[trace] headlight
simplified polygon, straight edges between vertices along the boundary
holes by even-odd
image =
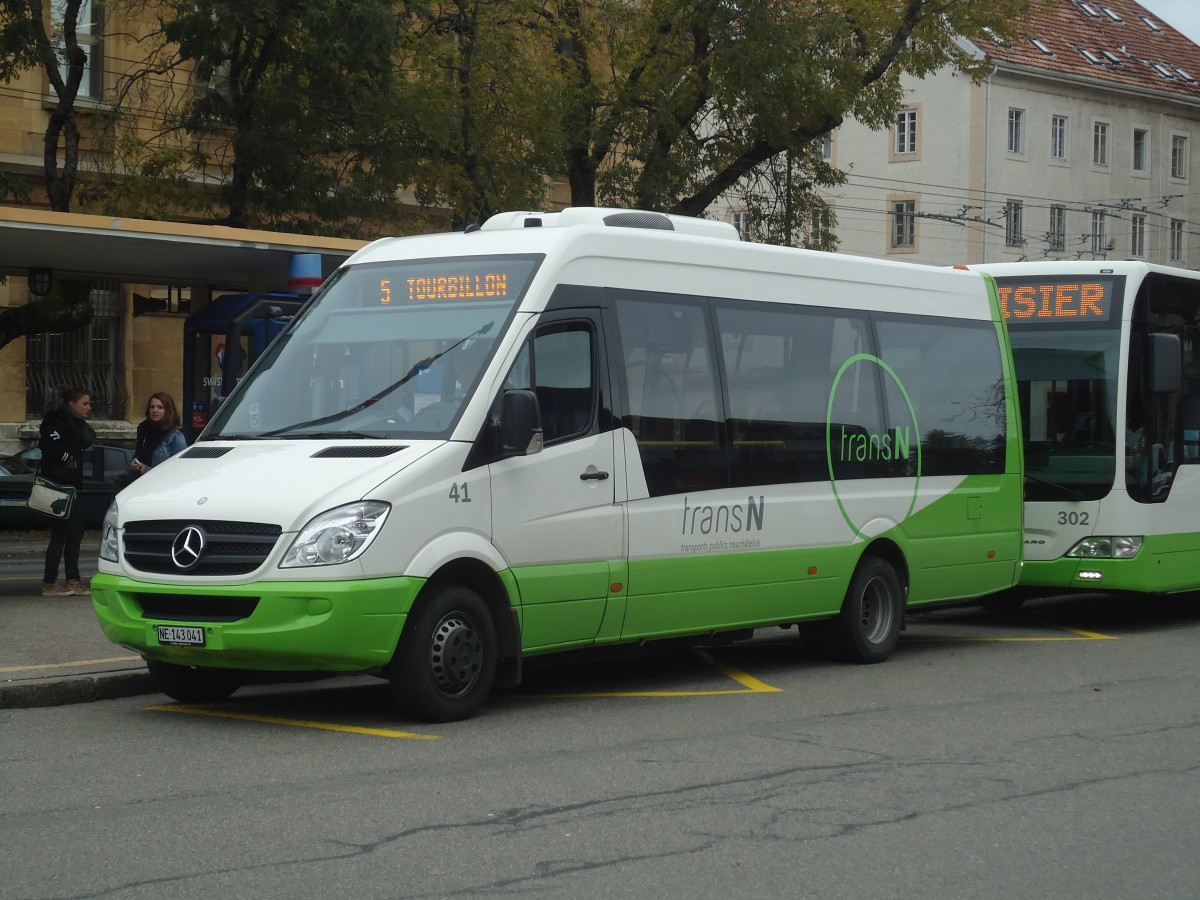
[[[103,521],[101,529],[101,537],[99,549],[99,557],[107,561],[119,562],[118,504],[115,498],[110,504]]]
[[[1140,550],[1143,540],[1142,536],[1117,536],[1113,537],[1094,537],[1086,538],[1078,542],[1065,556],[1074,558],[1109,559],[1127,559],[1135,557]]]
[[[390,508],[389,504],[378,501],[360,501],[330,510],[315,517],[300,531],[280,564],[281,568],[333,565],[347,562],[361,555],[383,526]]]

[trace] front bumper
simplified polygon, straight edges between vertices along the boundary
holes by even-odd
[[[243,585],[168,585],[99,573],[91,581],[92,604],[106,638],[153,660],[183,665],[268,671],[308,671],[349,672],[375,669],[390,662],[407,615],[425,580],[407,577],[323,582],[261,582]],[[157,625],[201,626],[204,630],[204,647],[173,646],[158,642]]]

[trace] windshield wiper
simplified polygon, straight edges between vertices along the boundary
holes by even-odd
[[[1054,488],[1065,494],[1071,499],[1076,502],[1081,502],[1083,499],[1083,495],[1074,489],[1062,484],[1030,474],[1031,473],[1025,472],[1025,479],[1036,483]]]
[[[488,322],[474,332],[459,340],[437,353],[421,361],[412,367],[402,378],[363,401],[348,409],[339,411],[313,420],[265,432],[263,437],[274,437],[303,428],[339,421],[372,406],[405,384],[448,353],[463,344],[488,333],[495,322]]]

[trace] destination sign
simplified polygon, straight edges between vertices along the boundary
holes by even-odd
[[[529,284],[541,260],[541,255],[529,254],[516,256],[460,256],[414,260],[400,260],[363,266],[362,270],[369,279],[365,284],[369,301],[381,307],[402,308],[431,305],[468,305],[493,303],[510,304],[520,299]]]
[[[384,305],[392,304],[395,290],[400,290],[400,299],[406,302],[444,302],[482,300],[501,300],[509,298],[509,272],[498,271],[473,274],[442,274],[406,277],[398,279],[384,278],[379,279],[380,303]]]
[[[1037,278],[1005,277],[996,279],[1002,311],[1009,326],[1026,325],[1047,325],[1064,326],[1108,323],[1112,317],[1119,295],[1118,284],[1123,284],[1123,277],[1111,276],[1104,277],[1054,276]]]

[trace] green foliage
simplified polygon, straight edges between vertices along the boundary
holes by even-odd
[[[559,159],[558,112],[559,83],[555,58],[545,50],[543,4],[534,0],[451,0],[441,4],[410,4],[404,22],[398,70],[398,91],[402,109],[410,111],[400,126],[398,175],[422,204],[448,207],[457,226],[478,220],[499,209],[539,208],[545,198],[547,178],[556,171]]]
[[[721,194],[764,176],[774,161],[787,153],[803,170],[799,181],[822,185],[831,173],[808,164],[811,142],[853,116],[873,128],[885,125],[903,100],[902,75],[924,76],[947,64],[979,76],[982,61],[968,56],[955,38],[985,33],[1012,38],[1031,0],[998,0],[989,4],[942,0],[847,0],[794,3],[745,3],[722,0],[600,0],[589,4],[565,0],[554,7],[572,40],[552,45],[570,78],[564,160],[571,177],[574,202],[635,206],[699,215]]]
[[[390,63],[396,47],[396,23],[387,0],[324,0],[320,3],[267,0],[250,4],[235,0],[166,0],[160,35],[175,52],[177,65],[191,68],[198,91],[171,110],[170,125],[190,138],[193,157],[216,165],[228,224],[352,234],[364,216],[389,199],[393,189],[385,156],[394,128],[394,71]]]

